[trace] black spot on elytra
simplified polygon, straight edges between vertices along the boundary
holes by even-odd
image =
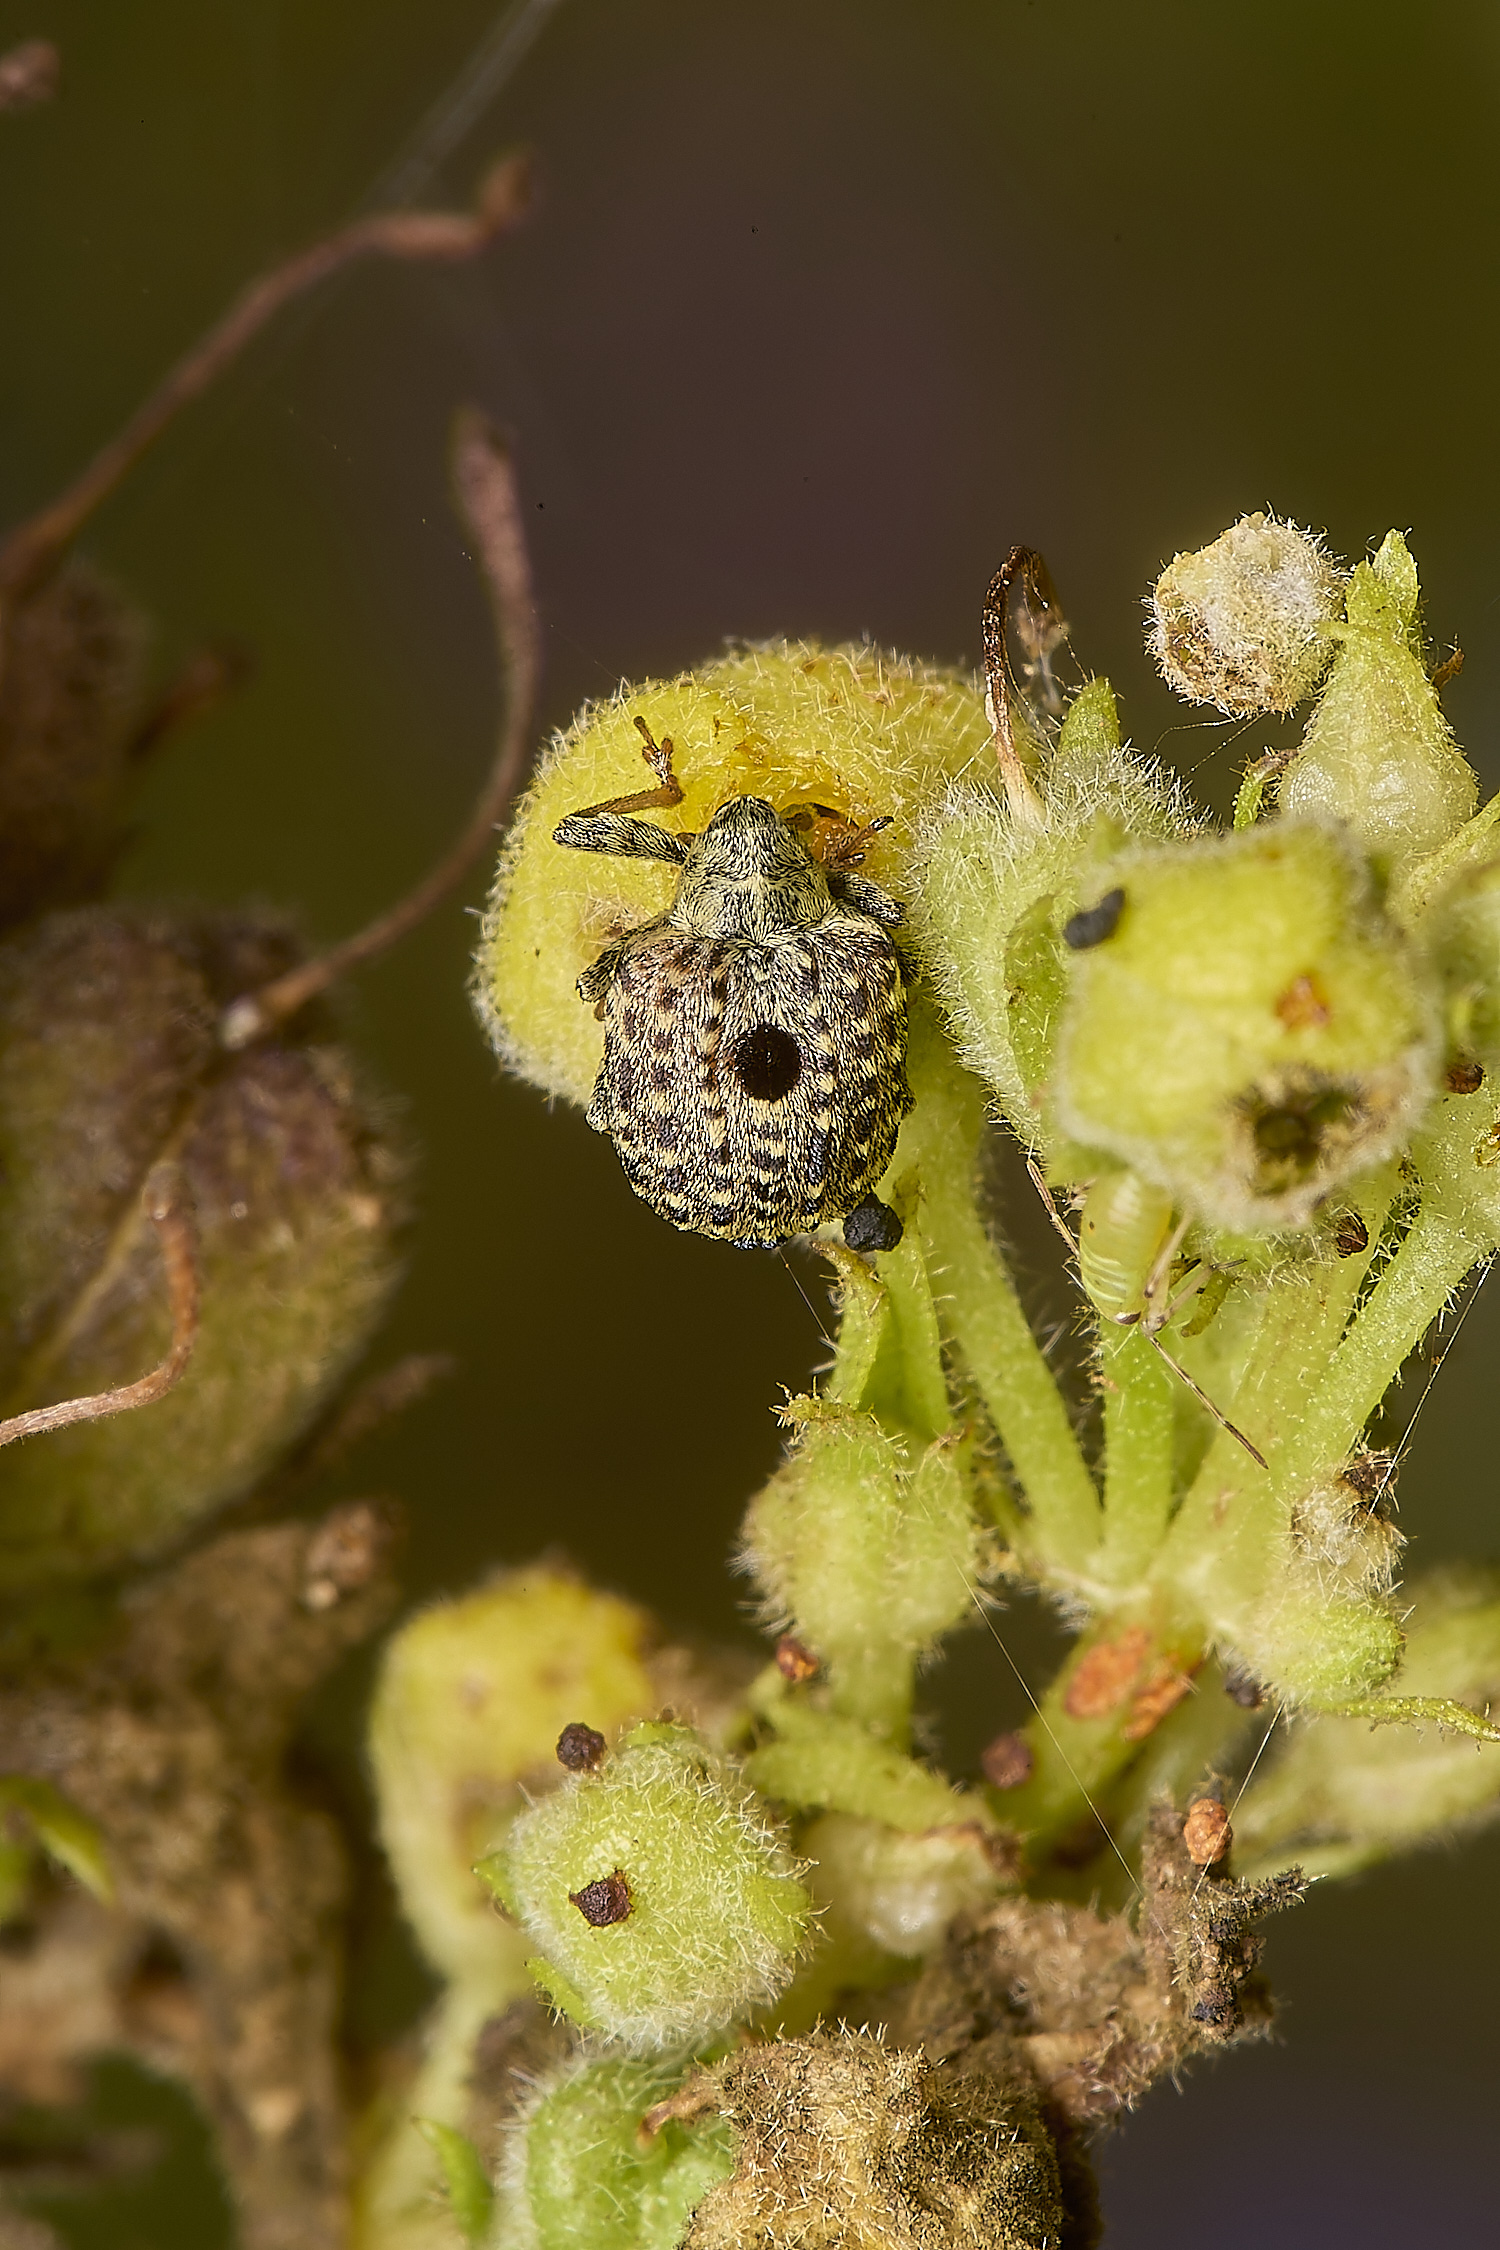
[[[802,1073],[802,1056],[796,1040],[786,1031],[766,1023],[753,1026],[735,1041],[728,1055],[728,1065],[746,1094],[754,1099],[768,1102],[783,1099],[796,1085]]]

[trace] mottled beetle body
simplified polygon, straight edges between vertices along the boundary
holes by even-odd
[[[902,918],[902,908],[848,868],[820,866],[769,803],[742,796],[723,805],[700,836],[681,836],[605,808],[570,815],[554,832],[560,845],[621,855],[659,858],[682,867],[675,898],[666,913],[611,945],[579,980],[579,996],[602,1007],[606,1048],[588,1113],[589,1124],[612,1137],[631,1187],[673,1226],[751,1247],[770,1247],[831,1220],[846,1220],[846,1239],[859,1249],[887,1249],[900,1239],[900,1222],[872,1193],[892,1156],[901,1119],[912,1103],[906,1078],[907,1013],[902,971],[888,929]]]

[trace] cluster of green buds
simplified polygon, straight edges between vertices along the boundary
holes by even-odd
[[[1258,514],[1162,574],[1149,642],[1176,692],[1245,720],[1317,699],[1297,752],[1251,761],[1229,833],[1216,832],[1169,775],[1126,745],[1108,681],[1059,686],[1063,620],[1037,557],[1013,556],[992,589],[983,682],[870,651],[792,643],[750,649],[589,710],[550,748],[507,842],[475,973],[479,1015],[502,1057],[546,1092],[585,1103],[605,1046],[593,964],[671,908],[682,850],[733,799],[761,798],[827,867],[858,865],[906,910],[897,942],[910,1013],[910,1110],[878,1194],[903,1223],[898,1240],[826,1241],[841,1317],[836,1354],[816,1393],[788,1405],[789,1458],[749,1510],[741,1554],[777,1649],[735,1721],[736,1765],[680,1727],[638,1727],[517,1820],[484,1875],[537,1946],[532,1975],[598,2048],[534,2102],[514,2144],[502,2241],[560,2243],[593,2196],[628,2216],[600,2241],[667,2243],[692,2185],[749,2143],[694,2141],[684,2113],[650,2152],[621,2122],[633,2103],[671,2104],[673,2057],[707,2054],[736,2022],[795,2037],[817,2023],[837,1990],[909,1974],[963,1908],[1076,1867],[1111,1834],[1128,1851],[1160,1791],[1192,1792],[1254,1750],[1260,1708],[1296,1723],[1245,1799],[1243,1837],[1261,1867],[1300,1844],[1342,1869],[1500,1802],[1493,1750],[1457,1769],[1442,1730],[1500,1741],[1482,1709],[1500,1661],[1492,1597],[1469,1586],[1428,1591],[1407,1624],[1394,1602],[1393,1459],[1370,1449],[1366,1425],[1423,1333],[1500,1241],[1500,1125],[1486,1073],[1500,1063],[1500,845],[1444,718],[1420,625],[1416,570],[1398,533],[1350,572],[1296,526]],[[1004,1582],[1034,1584],[1065,1604],[1079,1638],[1029,1726],[990,1745],[984,1790],[960,1790],[912,1752],[919,1671]],[[1026,1318],[980,1201],[985,1126],[998,1117],[1022,1145],[1092,1322],[1097,1421],[1080,1423]],[[609,858],[557,849],[560,822],[653,806],[662,822]],[[821,1943],[807,1952],[807,1894],[818,1903]],[[640,790],[642,739],[663,787]]]

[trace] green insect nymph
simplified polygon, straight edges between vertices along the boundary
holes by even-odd
[[[675,834],[618,809],[625,800],[568,815],[553,832],[569,848],[663,860],[682,869],[668,912],[612,944],[578,980],[579,995],[602,1012],[606,1047],[588,1111],[588,1124],[611,1137],[634,1192],[674,1226],[748,1247],[767,1247],[840,1218],[847,1243],[862,1251],[890,1250],[901,1239],[901,1221],[872,1192],[893,1155],[899,1125],[912,1100],[906,1077],[907,1011],[902,969],[888,931],[903,918],[903,907],[843,864],[820,865],[769,802],[743,795],[723,804],[700,835]],[[670,779],[654,801],[674,802]]]

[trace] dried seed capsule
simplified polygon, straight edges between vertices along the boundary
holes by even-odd
[[[1329,663],[1333,646],[1320,629],[1337,618],[1344,576],[1315,536],[1259,511],[1240,520],[1203,550],[1176,556],[1154,586],[1148,644],[1168,684],[1187,701],[1209,703],[1236,717],[1287,711],[1314,689]]]
[[[6,1414],[130,1381],[161,1360],[169,1318],[154,1235],[140,1208],[140,1184],[160,1156],[174,1156],[196,1224],[201,1275],[201,1327],[190,1368],[171,1395],[143,1410],[13,1445],[0,1454],[0,1585],[20,1587],[89,1574],[160,1546],[197,1517],[248,1488],[293,1439],[363,1343],[396,1275],[391,1242],[404,1166],[373,1123],[340,1050],[314,1036],[264,1043],[225,1065],[214,1032],[225,999],[285,965],[293,952],[285,931],[253,918],[180,916],[121,907],[51,916],[0,949],[0,1399]]]

